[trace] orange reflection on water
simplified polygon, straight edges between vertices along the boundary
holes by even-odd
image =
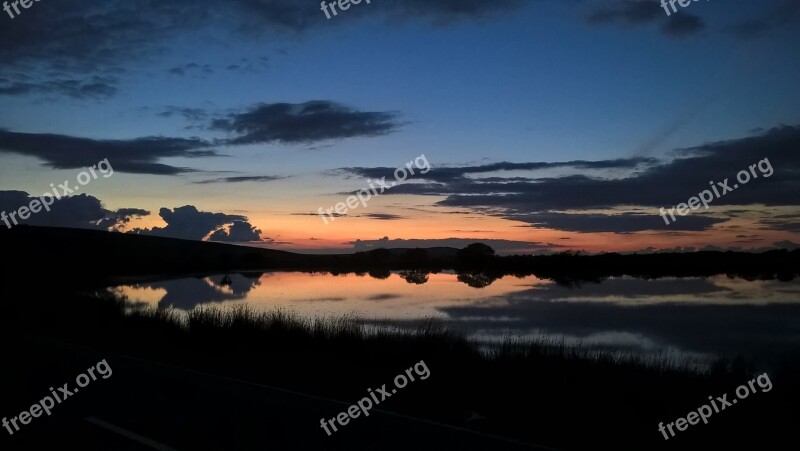
[[[532,286],[551,283],[532,276],[521,279],[509,276],[496,280],[490,285],[483,288],[474,288],[457,280],[457,275],[450,272],[428,275],[428,281],[422,285],[409,283],[397,273],[392,273],[386,280],[352,274],[337,276],[325,273],[276,272],[263,274],[257,281],[249,282],[246,290],[236,286],[239,275],[234,275],[234,286],[219,286],[222,276],[207,277],[196,281],[195,286],[213,289],[215,293],[228,298],[209,304],[223,307],[244,303],[260,310],[286,309],[304,316],[318,316],[355,314],[362,318],[389,319],[410,319],[438,316],[438,308],[466,304],[490,306],[494,303],[503,303],[506,295],[528,289]],[[169,281],[165,281],[162,286],[144,285],[128,285],[117,288],[118,292],[126,296],[129,300],[143,302],[155,305],[162,301],[170,290]],[[202,293],[198,292],[197,305],[207,305]]]

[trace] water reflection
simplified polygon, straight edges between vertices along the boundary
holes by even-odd
[[[226,301],[245,300],[250,292],[260,284],[260,280],[263,273],[245,273],[241,274],[220,275],[201,277],[194,277],[134,284],[117,288],[118,292],[134,302],[157,303],[159,308],[172,307],[184,310],[190,310],[200,305],[210,303],[217,303]]]
[[[284,308],[306,316],[354,314],[368,321],[413,321],[428,317],[435,317],[487,340],[496,340],[508,334],[524,336],[545,336],[649,353],[673,350],[692,355],[741,354],[764,356],[800,349],[800,281],[750,280],[720,276],[704,278],[667,278],[648,280],[627,277],[565,285],[532,276],[502,277],[476,273],[409,271],[400,272],[374,271],[367,274],[344,274],[285,272],[257,274],[230,274],[230,285],[222,285],[223,275],[140,283],[114,288],[117,292],[135,301],[187,310],[205,304],[226,306],[244,302],[258,309]]]
[[[502,299],[493,299],[477,304],[441,308],[450,320],[469,324],[470,329],[497,336],[498,322],[506,321],[512,323],[506,330],[529,335],[562,336],[586,342],[641,349],[645,351],[679,350],[705,354],[742,354],[766,356],[800,346],[800,306],[797,286],[788,293],[765,294],[761,299],[734,299],[728,288],[707,286],[703,283],[684,283],[685,290],[675,289],[668,295],[647,294],[652,288],[643,288],[639,281],[630,281],[635,288],[641,288],[638,294],[622,295],[603,288],[595,287],[599,295],[581,292],[569,293],[557,286],[546,289],[536,288],[512,294]]]
[[[399,276],[408,282],[413,284],[422,285],[428,282],[430,273],[426,271],[416,270],[400,272]]]

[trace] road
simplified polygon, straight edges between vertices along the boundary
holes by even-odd
[[[356,401],[345,402],[318,397],[125,356],[99,352],[86,348],[32,336],[23,361],[14,361],[13,354],[4,356],[13,363],[3,371],[16,371],[17,380],[27,384],[21,391],[31,394],[26,404],[0,405],[0,415],[11,418],[49,393],[49,387],[58,387],[67,382],[76,388],[75,377],[105,358],[114,373],[107,379],[99,378],[53,408],[52,415],[35,418],[12,436],[0,428],[0,450],[25,450],[62,448],[88,450],[280,450],[514,450],[546,449],[489,436],[464,429],[374,409],[368,417],[360,416],[329,436],[320,427],[320,418],[331,418]],[[3,387],[13,392],[15,387]]]

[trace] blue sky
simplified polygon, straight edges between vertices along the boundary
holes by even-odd
[[[51,183],[72,177],[98,153],[82,151],[80,145],[46,143],[45,135],[93,140],[102,149],[104,140],[133,141],[146,137],[201,140],[217,156],[160,152],[148,162],[189,169],[168,174],[131,171],[123,164],[112,179],[86,187],[104,208],[64,225],[86,226],[104,215],[120,219],[117,229],[182,237],[180,228],[166,223],[158,211],[192,205],[201,213],[243,214],[265,243],[301,250],[315,246],[346,247],[355,239],[401,238],[408,239],[484,238],[452,232],[458,229],[449,197],[470,194],[450,186],[412,190],[384,197],[368,210],[397,218],[388,220],[353,214],[327,226],[310,213],[343,200],[341,193],[364,186],[356,168],[395,168],[423,153],[438,167],[471,167],[503,162],[515,163],[654,159],[644,166],[629,164],[593,173],[574,167],[496,172],[495,177],[526,177],[533,185],[542,179],[581,175],[601,180],[636,176],[675,159],[674,151],[761,135],[765,142],[776,127],[800,125],[799,8],[788,0],[696,2],[667,18],[657,1],[629,0],[583,1],[379,1],[358,5],[328,21],[316,1],[242,0],[226,3],[177,1],[167,5],[148,0],[97,5],[85,0],[70,5],[42,3],[13,19],[0,15],[0,38],[9,45],[0,51],[0,124],[0,190],[39,194]],[[781,198],[781,192],[763,191],[764,200],[747,200],[755,215],[750,225],[739,225],[720,204],[711,217],[728,220],[689,226],[678,239],[673,229],[612,227],[599,233],[564,229],[530,218],[564,210],[556,201],[545,210],[526,210],[502,202],[460,203],[484,223],[493,237],[511,240],[521,249],[557,250],[565,237],[571,247],[590,248],[600,239],[612,246],[737,246],[725,225],[761,230],[764,221],[791,213],[797,205]],[[280,104],[302,105],[314,101],[326,102],[339,123],[293,122],[312,138],[288,138],[270,122],[276,110],[258,107]],[[618,205],[612,200],[595,202],[569,214],[640,212],[657,207],[645,199],[635,205]],[[789,223],[742,247],[757,248],[781,241],[797,241],[796,222]],[[235,143],[247,112],[252,112],[266,138]],[[699,189],[687,183],[664,201],[676,205]],[[272,181],[195,183],[244,176],[281,177]],[[141,208],[151,214],[119,218],[119,208]],[[136,159],[137,146],[125,146],[115,161]],[[209,233],[235,223],[233,216],[227,223],[208,222]],[[226,127],[212,126],[214,120],[230,121]],[[717,180],[730,174],[710,174],[704,177]],[[23,145],[18,142],[21,133],[31,135]],[[15,209],[11,199],[0,207]],[[730,199],[739,208],[745,200]]]

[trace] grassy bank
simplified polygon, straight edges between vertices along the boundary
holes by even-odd
[[[740,361],[719,362],[704,372],[663,359],[631,357],[558,342],[509,340],[487,353],[463,336],[431,321],[410,329],[368,331],[354,318],[303,319],[283,311],[259,312],[247,308],[194,310],[186,316],[171,310],[133,309],[107,295],[49,295],[41,303],[6,302],[0,324],[7,340],[26,335],[34,335],[169,364],[353,402],[365,396],[368,389],[392,384],[393,377],[423,359],[432,373],[429,379],[415,383],[381,405],[383,409],[414,415],[471,429],[565,449],[607,444],[630,448],[653,448],[677,443],[664,441],[657,429],[658,422],[670,422],[703,404],[709,395],[729,393],[761,371]],[[760,431],[756,441],[788,434],[791,413],[797,402],[796,367],[789,366],[769,372],[776,390],[758,395],[707,424],[680,434],[681,443],[739,443],[747,437],[732,437],[730,431]]]

